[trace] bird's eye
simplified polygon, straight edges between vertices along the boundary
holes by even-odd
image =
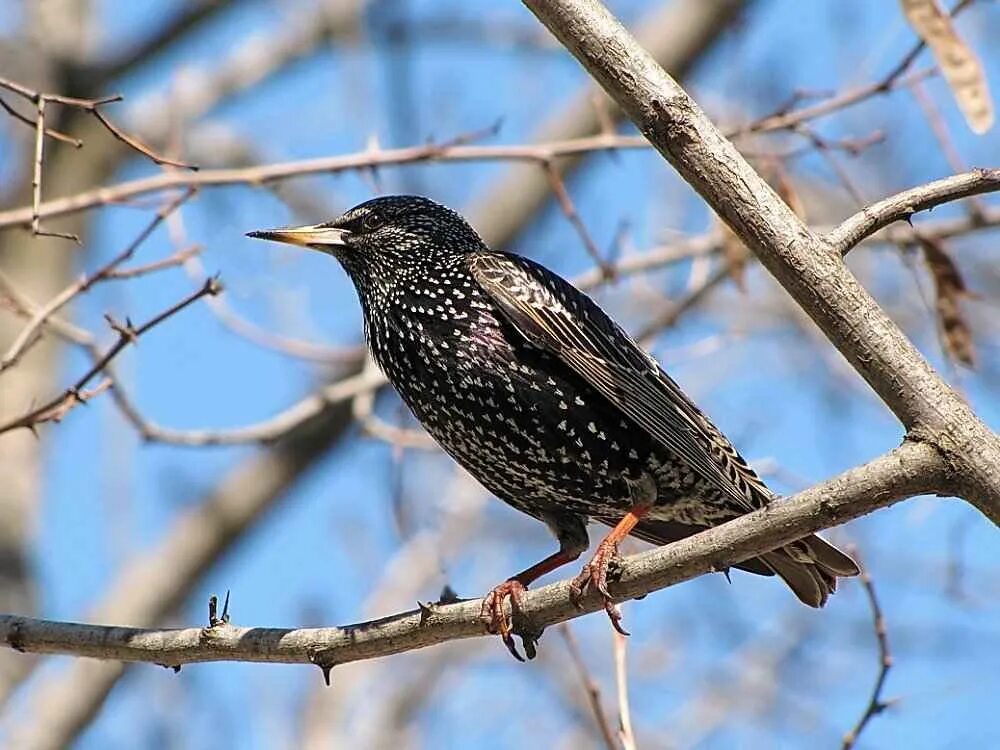
[[[384,217],[379,211],[371,211],[363,220],[363,226],[365,230],[372,231],[379,229],[384,223]]]

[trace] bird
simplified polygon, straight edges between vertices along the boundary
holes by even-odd
[[[608,590],[609,571],[617,560],[619,545],[628,535],[661,546],[766,506],[777,499],[730,442],[648,352],[589,297],[554,272],[526,257],[491,249],[459,213],[423,196],[391,195],[370,199],[327,223],[249,232],[249,237],[297,245],[332,255],[343,267],[359,295],[368,347],[375,362],[425,429],[450,456],[501,501],[547,525],[559,544],[557,551],[494,587],[483,599],[481,616],[488,631],[498,635],[517,659],[512,618],[504,614],[507,600],[513,614],[522,610],[526,588],[541,576],[579,558],[589,547],[587,523],[594,520],[612,528],[570,587],[575,602],[592,589],[600,593],[613,626],[622,633],[621,615]],[[860,569],[852,558],[815,534],[736,565],[750,573],[779,576],[805,605],[820,608],[836,589],[838,577],[858,576]],[[518,632],[531,658],[527,634]]]

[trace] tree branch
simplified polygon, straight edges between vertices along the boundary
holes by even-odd
[[[580,61],[652,143],[752,251],[903,423],[910,434],[939,448],[956,471],[959,483],[954,489],[1000,526],[1000,438],[975,415],[967,403],[945,382],[846,267],[825,239],[812,232],[748,163],[687,94],[632,37],[626,29],[596,0],[524,0],[526,5]]]
[[[292,629],[238,627],[225,623],[206,628],[150,629],[54,622],[10,615],[0,616],[0,642],[22,652],[68,654],[103,659],[149,662],[174,667],[189,663],[211,661],[243,661],[317,664],[326,670],[337,664],[379,657],[453,640],[486,635],[480,617],[482,599],[449,604],[436,604],[381,619],[340,627]],[[951,478],[940,454],[930,445],[908,441],[888,453],[788,499],[683,540],[621,560],[621,578],[610,587],[614,598],[621,600],[639,597],[709,572],[718,571],[822,529],[839,524],[911,496],[941,490]],[[529,633],[603,608],[600,596],[587,595],[578,610],[569,599],[569,579],[527,592],[522,630]]]
[[[109,325],[118,333],[118,339],[91,367],[60,395],[53,398],[41,406],[34,408],[23,414],[0,423],[0,434],[13,430],[26,428],[33,430],[38,424],[51,421],[59,421],[69,410],[107,388],[111,381],[105,381],[91,391],[84,391],[84,387],[98,374],[104,371],[111,361],[129,345],[135,343],[142,335],[203,297],[219,294],[223,288],[215,277],[209,279],[198,289],[141,325],[135,327],[128,319],[123,325],[107,316]]]
[[[917,212],[927,210],[951,201],[1000,190],[1000,168],[978,169],[944,178],[906,190],[863,208],[825,235],[824,240],[841,255],[845,255],[859,243],[881,229],[897,221],[910,219]]]
[[[354,153],[241,168],[204,169],[196,173],[166,172],[39,203],[37,214],[40,219],[47,219],[96,207],[121,202],[169,189],[233,185],[237,184],[257,185],[317,174],[332,174],[345,171],[428,162],[524,161],[540,165],[548,164],[556,157],[574,154],[579,155],[605,150],[645,149],[650,146],[643,138],[610,134],[532,145],[471,145],[459,143],[432,143],[392,149],[368,149]],[[0,228],[30,225],[35,215],[31,206],[0,212]]]

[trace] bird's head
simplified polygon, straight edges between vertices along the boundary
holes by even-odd
[[[360,204],[332,221],[309,226],[249,232],[250,237],[298,245],[330,254],[338,259],[361,289],[371,285],[383,286],[413,278],[418,274],[431,272],[457,258],[485,247],[481,239],[463,217],[453,210],[424,197],[403,195],[379,197]]]

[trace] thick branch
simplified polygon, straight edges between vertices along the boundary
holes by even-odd
[[[746,244],[913,434],[937,446],[962,478],[958,491],[1000,526],[1000,439],[974,414],[966,402],[941,378],[851,273],[825,240],[811,231],[752,168],[695,103],[599,2],[592,0],[524,0],[526,4],[562,43],[572,52],[662,154]]]
[[[97,658],[149,662],[172,666],[195,662],[227,660],[318,664],[323,667],[393,654],[448,641],[484,635],[480,619],[481,599],[445,605],[433,605],[382,619],[341,627],[294,629],[242,627],[220,624],[207,628],[161,630],[52,622],[10,615],[0,616],[0,641],[23,652],[67,654]],[[611,587],[613,595],[620,600],[638,597],[709,572],[720,570],[814,532],[844,522],[913,495],[935,491],[948,484],[947,466],[933,446],[907,441],[897,449],[784,501],[684,540],[623,559],[621,579]],[[569,600],[568,579],[527,593],[525,611],[532,628],[548,626],[603,608],[599,596],[589,595],[578,610]]]

